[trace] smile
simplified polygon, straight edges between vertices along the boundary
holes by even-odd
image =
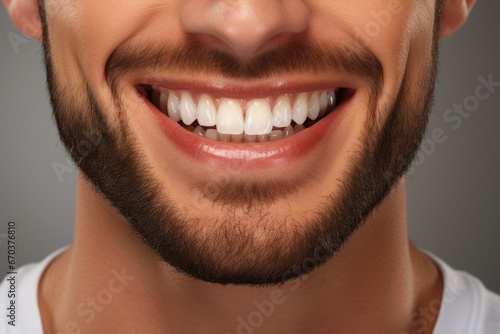
[[[305,91],[295,90],[248,98],[245,94],[239,94],[227,90],[227,94],[213,90],[209,93],[194,89],[170,89],[151,84],[143,84],[135,86],[156,121],[173,144],[196,160],[215,167],[236,168],[272,167],[290,165],[293,159],[303,156],[312,151],[325,135],[334,130],[341,115],[342,106],[354,95],[354,89],[336,87]]]
[[[189,131],[207,138],[224,142],[247,143],[273,141],[291,136],[314,124],[335,109],[339,100],[339,88],[308,92],[291,93],[254,99],[241,99],[217,97],[204,93],[168,90],[157,86],[143,85],[140,90],[157,109]]]

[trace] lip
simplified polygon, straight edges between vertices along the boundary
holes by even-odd
[[[169,80],[147,77],[144,77],[134,80],[133,85],[138,86],[142,84],[148,84],[152,86],[157,86],[162,93],[168,93],[169,90],[182,90],[205,93],[215,97],[223,97],[240,99],[257,98],[264,98],[270,96],[276,96],[288,93],[308,92],[322,90],[326,90],[339,87],[344,87],[357,90],[359,87],[357,82],[345,79],[341,80],[323,80],[310,82],[305,78],[298,80],[283,80],[265,81],[261,83],[256,83],[248,85],[242,85],[237,81],[233,82],[226,79],[212,79],[209,81],[198,80],[194,81],[190,80]]]
[[[321,143],[327,134],[333,132],[341,122],[346,106],[356,92],[350,94],[331,112],[313,125],[294,135],[274,141],[251,143],[237,143],[217,141],[199,135],[187,130],[157,109],[148,99],[139,92],[137,92],[152,117],[152,121],[159,125],[166,137],[181,151],[199,163],[218,168],[226,168],[236,170],[252,170],[265,168],[288,167],[296,161],[310,153]]]

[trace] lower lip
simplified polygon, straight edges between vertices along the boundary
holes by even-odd
[[[345,106],[345,100],[331,112],[315,124],[294,135],[278,140],[259,143],[235,143],[212,140],[187,130],[157,109],[146,97],[138,93],[146,104],[154,119],[171,142],[183,152],[200,163],[217,168],[227,168],[235,170],[246,170],[275,167],[288,167],[299,159],[303,158],[321,143],[326,134],[335,131],[341,120]]]

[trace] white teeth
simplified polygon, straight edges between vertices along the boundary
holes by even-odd
[[[292,112],[291,107],[290,100],[288,96],[280,96],[277,101],[273,109],[272,122],[275,127],[286,127],[291,124],[292,116]]]
[[[160,96],[160,102],[161,108],[165,113],[164,105],[166,108],[168,116],[176,122],[180,122],[181,118],[179,107],[179,100],[175,94],[176,93],[170,92],[167,99],[167,96],[162,93]]]
[[[214,104],[210,96],[206,94],[202,94],[199,99],[198,104],[197,112],[198,112],[197,118],[200,125],[205,126],[212,126],[216,125],[216,116],[217,112]]]
[[[273,126],[271,122],[271,118],[272,116],[270,106],[267,100],[263,99],[256,99],[252,100],[248,103],[245,118],[245,133],[252,135],[258,135],[267,134],[271,132]]]
[[[184,124],[189,125],[193,123],[196,119],[196,107],[195,103],[194,103],[190,93],[186,92],[182,92],[181,94],[180,105],[180,112],[181,118]]]
[[[308,113],[308,105],[307,94],[305,93],[299,93],[293,105],[292,110],[292,119],[298,124],[303,124],[307,117]]]
[[[283,132],[284,137],[287,137],[292,135],[296,132],[294,132],[294,128],[290,125],[286,127],[283,131]]]
[[[244,121],[243,112],[241,107],[239,101],[232,99],[222,99],[219,108],[216,119],[216,123],[217,131],[222,134],[239,134],[243,133],[244,129]]]
[[[308,108],[308,117],[312,120],[316,120],[318,117],[320,109],[320,105],[319,94],[316,92],[314,92],[311,97],[309,101]]]
[[[323,92],[319,98],[320,106],[320,111],[318,117],[322,117],[325,115],[328,104],[328,96],[326,92]]]
[[[212,129],[207,129],[205,133],[205,137],[210,139],[217,140],[219,135],[217,131],[218,130]]]
[[[269,135],[269,141],[278,140],[283,138],[283,131],[281,130],[273,130]]]
[[[202,127],[198,125],[194,130],[193,132],[196,134],[203,136],[205,135],[205,131]]]
[[[277,140],[291,136],[305,129],[304,123],[308,117],[314,121],[335,109],[337,103],[336,94],[337,89],[328,91],[304,92],[295,94],[293,106],[288,93],[275,98],[255,99],[248,101],[226,98],[213,98],[209,95],[204,93],[194,98],[188,91],[161,93],[155,86],[149,96],[152,103],[170,118],[176,122],[180,122],[187,130],[210,139],[228,142],[243,143],[264,142]],[[142,94],[148,94],[145,87]],[[246,108],[241,107],[246,102]],[[293,119],[295,125],[291,125]]]

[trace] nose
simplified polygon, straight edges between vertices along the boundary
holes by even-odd
[[[291,39],[296,34],[303,32],[309,24],[309,10],[301,0],[188,0],[181,6],[180,19],[182,27],[186,32],[203,37],[209,36],[208,40],[215,38],[218,43],[242,56],[253,56],[267,46],[285,42]]]

